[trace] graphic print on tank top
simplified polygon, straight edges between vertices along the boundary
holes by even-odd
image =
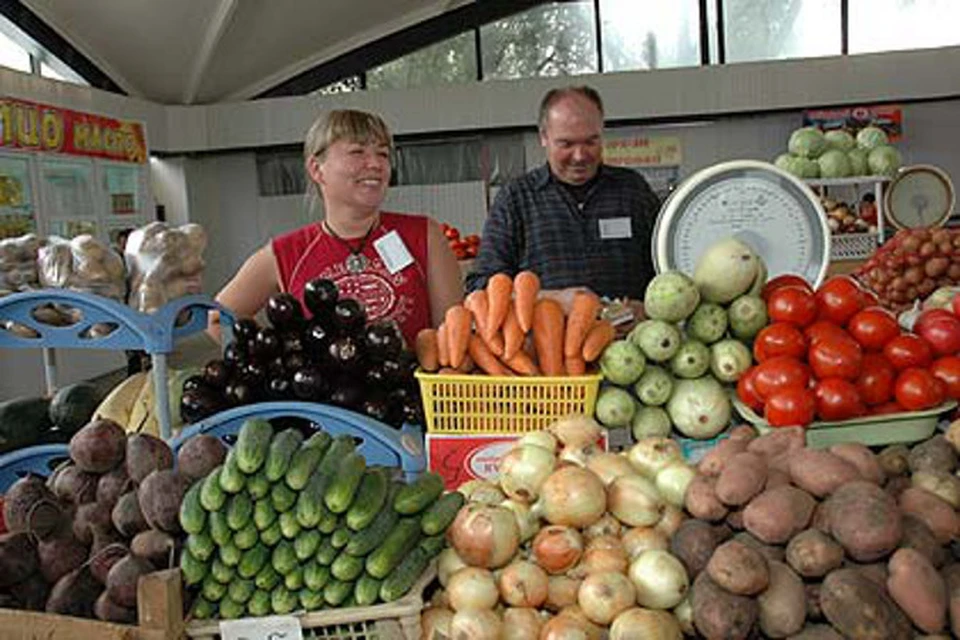
[[[402,326],[413,313],[414,301],[403,292],[408,289],[407,272],[414,269],[405,269],[395,274],[390,274],[379,255],[369,255],[364,252],[369,261],[367,268],[359,273],[351,273],[343,262],[334,263],[321,271],[319,277],[334,281],[343,298],[354,298],[366,308],[368,320],[373,321],[389,317]]]

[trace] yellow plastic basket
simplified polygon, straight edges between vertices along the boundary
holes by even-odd
[[[419,371],[415,374],[419,381],[423,403],[427,432],[453,434],[490,433],[525,433],[544,429],[553,421],[574,413],[593,414],[602,376],[598,374],[561,377],[514,377],[475,375],[441,375]]]

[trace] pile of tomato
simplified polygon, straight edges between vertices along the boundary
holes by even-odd
[[[807,425],[814,421],[843,421],[863,416],[926,410],[960,397],[960,299],[955,300],[955,311],[943,309],[925,310],[917,320],[913,333],[902,330],[894,313],[877,305],[876,297],[850,277],[839,276],[828,279],[815,292],[804,279],[789,275],[772,279],[762,292],[771,323],[758,334],[753,345],[754,365],[740,379],[736,390],[740,400],[765,418],[771,426]]]
[[[441,229],[449,243],[449,245],[458,260],[467,260],[475,258],[478,253],[480,245],[480,236],[473,234],[461,237],[460,231],[455,227],[446,223],[441,223]]]

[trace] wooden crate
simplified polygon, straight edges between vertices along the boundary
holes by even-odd
[[[96,620],[31,611],[0,609],[0,640],[178,640],[183,637],[184,620],[180,569],[174,569],[157,572],[141,578],[138,583],[138,625],[127,625],[103,622]]]

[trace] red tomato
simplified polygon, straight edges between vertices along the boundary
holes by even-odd
[[[867,351],[881,351],[887,342],[900,335],[901,330],[896,318],[890,311],[880,307],[870,307],[857,312],[849,321],[846,331]]]
[[[892,365],[899,370],[915,367],[923,368],[928,366],[932,360],[932,351],[928,343],[916,335],[904,333],[889,341],[883,350],[883,354]]]
[[[808,388],[810,380],[810,369],[806,364],[795,358],[784,356],[780,356],[765,361],[756,366],[753,383],[758,396],[763,400],[770,397],[774,392],[787,388]]]
[[[807,348],[807,340],[798,328],[791,324],[779,322],[769,325],[761,330],[754,340],[753,353],[757,362],[762,362],[773,357],[782,356],[791,356],[802,360],[806,356]]]
[[[456,228],[450,227],[444,231],[444,235],[449,239],[454,240],[458,240],[460,237],[460,233]]]
[[[933,317],[923,317],[930,312],[926,311],[921,314],[913,330],[930,345],[935,355],[941,356],[956,355],[960,352],[960,319],[947,312]],[[944,311],[942,310],[930,310],[934,311]]]
[[[807,339],[808,344],[812,345],[825,338],[842,339],[850,339],[849,334],[843,329],[827,321],[817,321],[804,329],[804,334]]]
[[[791,274],[783,274],[768,281],[764,286],[761,292],[761,298],[766,302],[772,292],[780,288],[787,286],[793,286],[802,288],[812,293],[813,291],[812,286],[803,278],[797,275]]]
[[[840,326],[845,326],[848,320],[862,308],[862,291],[858,284],[849,276],[834,276],[821,285],[815,293],[815,297],[819,312],[819,318],[833,322]]]
[[[960,400],[960,357],[956,356],[945,356],[936,360],[931,364],[929,369],[932,374],[944,383],[947,396],[953,399]]]
[[[756,389],[755,382],[757,367],[752,367],[745,372],[739,379],[737,383],[737,395],[740,400],[754,411],[759,413],[762,412],[764,403],[762,398]]]
[[[952,299],[951,303],[951,307],[953,312],[956,316],[960,317],[960,293],[957,293]]]
[[[886,403],[869,408],[869,415],[888,415],[902,413],[907,411],[895,401],[891,401]]]
[[[812,345],[809,350],[808,359],[815,378],[822,380],[828,378],[841,378],[854,381],[860,373],[862,358],[862,350],[859,344],[849,337],[841,338],[825,338]]]
[[[896,370],[883,355],[875,353],[868,353],[863,356],[860,375],[855,382],[861,398],[866,405],[880,405],[890,401],[893,397],[894,386],[897,376]]]
[[[767,301],[768,316],[772,322],[787,322],[802,328],[813,323],[817,315],[817,304],[813,294],[809,290],[800,287],[787,285],[774,290],[770,294]]]
[[[920,334],[920,330],[924,328],[925,325],[935,320],[946,318],[947,319],[956,319],[955,315],[943,308],[931,308],[923,311],[918,317],[912,329],[914,333]]]
[[[879,300],[877,295],[872,291],[865,289],[861,289],[861,298],[862,302],[861,307],[866,308],[875,306],[879,305]]]
[[[866,414],[866,408],[861,399],[855,385],[847,380],[836,378],[827,378],[818,382],[814,389],[816,400],[816,412],[821,419],[827,421],[839,421],[851,419]]]
[[[811,423],[814,419],[816,407],[816,400],[812,390],[803,388],[789,388],[778,391],[770,396],[765,406],[764,415],[767,422],[772,426],[778,427],[787,426],[805,426]]]
[[[944,402],[946,385],[926,369],[918,368],[908,368],[900,373],[895,384],[895,396],[898,403],[909,411],[920,411],[934,407]]]

